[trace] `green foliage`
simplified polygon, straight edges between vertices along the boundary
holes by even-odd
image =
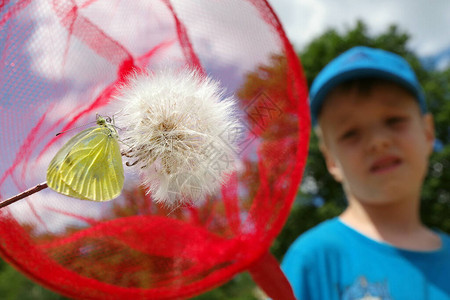
[[[17,271],[10,265],[4,261],[0,259],[0,294],[2,300],[34,300],[38,299],[53,300],[57,300],[68,299],[53,292],[48,290],[32,281]]]
[[[383,33],[374,37],[369,36],[367,27],[362,21],[358,21],[355,27],[340,35],[336,30],[329,30],[314,40],[303,50],[299,53],[309,86],[313,80],[324,66],[330,61],[338,55],[355,46],[361,45],[366,46],[385,49],[408,58],[409,62],[415,66],[419,66],[420,62],[415,56],[407,47],[407,42],[409,38],[408,34],[399,30],[397,26],[392,25]]]
[[[248,273],[242,273],[233,278],[232,280],[225,284],[213,290],[193,298],[195,300],[255,300],[259,298],[258,296],[260,292],[253,281]]]
[[[446,232],[450,233],[450,220],[448,217],[450,214],[450,118],[450,67],[446,70],[429,72],[424,77],[423,84],[428,102],[429,109],[434,116],[437,139],[443,144],[443,149],[434,152],[431,157],[429,167],[429,172],[423,188],[421,216],[425,223],[434,228],[438,228]]]

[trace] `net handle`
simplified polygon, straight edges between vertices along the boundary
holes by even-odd
[[[267,252],[249,268],[249,272],[254,280],[262,290],[266,293],[268,297],[272,299],[283,300],[296,300],[291,286],[280,267],[279,263],[275,257],[269,252]]]

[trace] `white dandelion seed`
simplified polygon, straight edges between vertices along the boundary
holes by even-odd
[[[125,154],[129,159],[127,165],[134,166],[139,172],[154,201],[171,206],[188,202],[195,204],[201,202],[205,197],[218,191],[236,165],[237,136],[229,138],[238,131],[237,111],[233,97],[225,98],[219,83],[190,69],[175,70],[164,69],[150,74],[137,74],[130,79],[127,85],[123,87],[117,98],[123,105],[122,112],[118,119],[118,126],[123,129],[122,137],[125,144]]]

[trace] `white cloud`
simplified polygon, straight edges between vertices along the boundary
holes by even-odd
[[[400,29],[405,30],[411,35],[410,46],[420,55],[425,56],[433,54],[450,46],[450,35],[446,34],[447,30],[450,26],[450,0],[434,0],[430,1],[416,0],[399,0],[395,1],[387,0],[372,1],[368,0],[286,0],[269,0],[280,19],[292,43],[299,49],[307,44],[313,38],[324,32],[328,28],[335,28],[339,30],[343,30],[354,25],[357,19],[362,19],[369,27],[370,32],[379,33],[387,29],[388,25],[395,24],[399,25]]]

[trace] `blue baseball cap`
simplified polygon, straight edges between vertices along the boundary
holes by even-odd
[[[425,99],[423,91],[412,68],[405,59],[398,55],[384,50],[371,48],[362,46],[357,46],[343,53],[326,65],[316,77],[310,89],[310,102],[312,122],[315,127],[324,100],[329,92],[338,85],[346,81],[358,78],[379,78],[392,81],[402,86],[414,94],[419,103],[420,108],[423,114],[427,111]]]

